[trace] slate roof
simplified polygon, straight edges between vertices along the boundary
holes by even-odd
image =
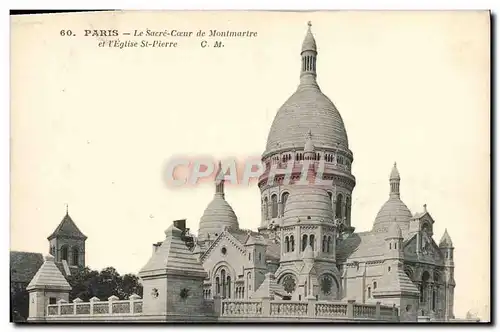
[[[45,257],[45,261],[39,269],[27,287],[27,290],[39,288],[54,289],[71,290],[71,287],[67,281],[64,276],[54,262],[54,257],[49,255]]]
[[[361,232],[359,233],[354,233],[346,239],[340,242],[337,247],[337,260],[342,261],[349,259],[354,260],[358,258],[373,258],[377,256],[384,256],[386,248],[385,243],[386,232]]]
[[[78,238],[86,240],[87,238],[79,229],[67,212],[63,219],[55,230],[48,238],[50,240],[55,237],[57,236],[66,237]]]

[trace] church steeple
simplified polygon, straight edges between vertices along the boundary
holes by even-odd
[[[313,85],[317,86],[316,81],[316,69],[317,49],[315,40],[311,30],[312,23],[309,20],[308,25],[308,30],[302,45],[301,55],[302,59],[301,76],[301,86],[306,85]]]
[[[399,198],[400,196],[400,176],[395,162],[390,175],[390,197],[394,197]]]

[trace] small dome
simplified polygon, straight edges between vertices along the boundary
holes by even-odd
[[[284,223],[291,222],[297,222],[297,218],[300,218],[301,222],[306,222],[309,220],[331,222],[333,221],[333,212],[331,200],[327,191],[323,189],[306,186],[297,185],[292,190],[288,198],[285,206],[284,217],[283,216]]]
[[[453,244],[451,238],[448,233],[446,228],[445,231],[440,241],[439,246],[441,248],[453,248]]]
[[[412,217],[412,215],[410,211],[403,201],[397,197],[390,197],[388,201],[382,206],[377,215],[375,219],[374,225],[385,223],[394,223],[392,222],[401,223],[408,223]]]
[[[220,233],[226,226],[230,229],[238,229],[239,227],[237,217],[234,211],[227,201],[224,199],[223,195],[216,194],[205,210],[203,215],[200,220],[198,235],[201,240],[205,240],[207,234]]]

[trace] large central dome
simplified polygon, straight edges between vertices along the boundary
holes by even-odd
[[[272,124],[267,141],[265,154],[278,150],[290,148],[302,148],[304,144],[304,138],[310,129],[314,132],[313,141],[314,146],[320,148],[340,148],[348,149],[348,140],[346,130],[341,115],[329,98],[322,93],[316,81],[316,63],[317,53],[314,38],[309,28],[302,47],[302,67],[300,83],[296,91],[283,105],[279,110]]]
[[[266,152],[277,150],[284,148],[303,147],[304,143],[304,138],[310,129],[314,129],[313,145],[318,148],[325,147],[334,148],[338,145],[347,149],[348,147],[348,140],[343,121],[340,114],[332,102],[317,88],[312,87],[308,88],[302,88],[300,87],[285,103],[279,110],[274,120],[269,133],[266,148]]]

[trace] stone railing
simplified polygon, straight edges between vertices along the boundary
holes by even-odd
[[[396,322],[399,320],[397,307],[393,306],[387,306],[381,305],[379,301],[375,304],[360,304],[350,300],[346,302],[336,302],[318,301],[311,299],[306,301],[264,300],[243,300],[227,299],[221,301],[220,314],[221,318],[272,318],[290,318],[305,319],[303,318],[326,320],[332,319],[349,320],[367,320],[391,322]]]
[[[129,297],[129,300],[119,300],[119,298],[115,296],[108,297],[108,301],[101,301],[96,297],[91,298],[89,302],[84,302],[78,298],[69,303],[64,300],[59,300],[57,304],[49,305],[47,307],[47,317],[58,316],[85,316],[108,315],[137,315],[142,314],[142,300],[139,295],[134,294]]]

